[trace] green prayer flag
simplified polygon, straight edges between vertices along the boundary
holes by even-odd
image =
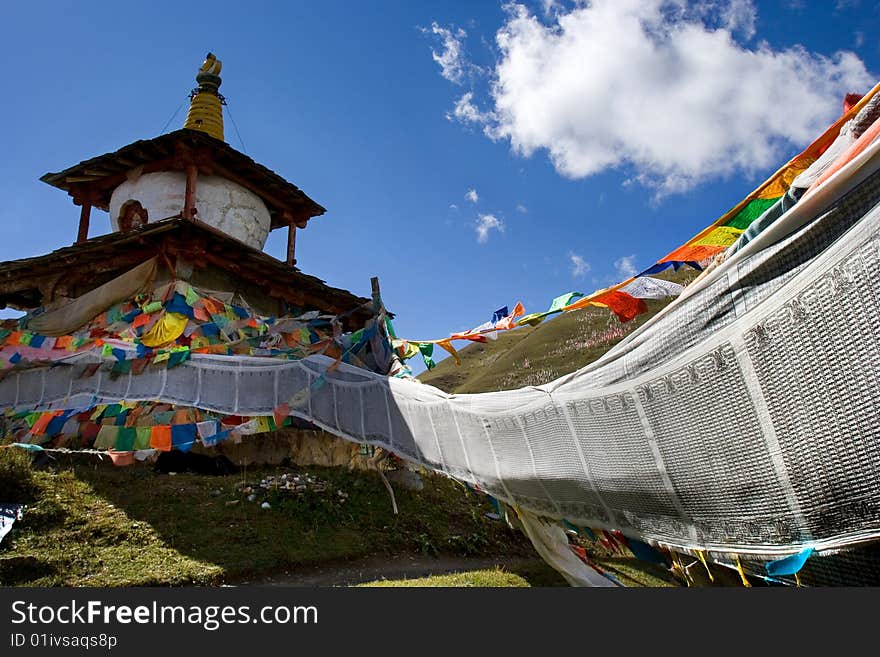
[[[122,411],[123,407],[121,404],[110,404],[105,408],[103,415],[104,418],[114,417],[118,415]]]
[[[115,362],[111,370],[111,373],[120,374],[126,374],[130,372],[132,368],[132,360],[124,360]]]
[[[542,322],[550,312],[542,312],[540,313],[532,313],[524,316],[519,319],[516,323],[517,326],[524,325],[536,326]]]
[[[151,427],[135,427],[135,438],[133,446],[134,450],[150,449],[150,443]]]
[[[188,285],[186,290],[185,299],[187,305],[192,306],[199,301],[200,297],[199,296],[192,287]]]
[[[184,362],[188,359],[190,355],[190,351],[188,350],[172,351],[168,359],[166,368],[171,368],[176,366]]]
[[[114,450],[119,451],[133,451],[136,438],[136,429],[133,427],[120,427],[116,438]]]
[[[102,425],[96,438],[94,444],[94,449],[104,450],[109,449],[114,447],[118,436],[120,427],[109,425]]]
[[[161,301],[154,301],[147,304],[142,308],[143,312],[147,314],[151,314],[157,312],[162,309],[163,305]]]
[[[418,348],[422,356],[426,366],[428,370],[429,370],[436,366],[436,364],[432,357],[434,347],[434,343],[418,343]]]
[[[559,311],[566,306],[572,303],[573,299],[585,296],[579,292],[569,292],[553,299],[550,307],[546,313],[551,313]]]
[[[123,314],[121,310],[121,304],[116,304],[108,309],[106,313],[106,324],[110,325],[122,319]]]
[[[390,319],[386,315],[385,320],[387,334],[392,338],[396,338],[397,336]]]

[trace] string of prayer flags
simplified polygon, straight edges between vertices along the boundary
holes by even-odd
[[[493,315],[493,319],[494,327],[499,330],[512,330],[516,325],[516,319],[524,315],[525,311],[522,302],[517,302],[513,311],[508,313],[506,305],[502,310],[501,308],[501,317],[498,316],[500,311],[496,311],[495,315]]]
[[[549,315],[561,312],[567,307],[571,305],[574,299],[585,296],[580,292],[569,292],[553,299],[548,310],[541,313],[534,313],[523,316],[516,322],[516,326],[526,325],[535,326],[539,324]]]
[[[627,536],[627,546],[633,554],[639,560],[664,566],[668,565],[667,557],[647,543]]]
[[[816,161],[837,138],[843,125],[855,116],[880,89],[879,84],[850,108],[803,151],[787,162],[743,200],[690,240],[659,260],[657,264],[695,262],[714,256],[733,244],[746,228],[785,195],[794,179]],[[656,273],[656,265],[641,274]]]

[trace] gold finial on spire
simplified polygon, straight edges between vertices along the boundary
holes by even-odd
[[[197,73],[196,80],[200,86],[192,91],[190,98],[191,102],[184,127],[204,132],[217,139],[224,140],[222,105],[226,103],[219,91],[219,87],[222,81],[219,74],[222,67],[221,61],[217,59],[215,55],[209,52]]]

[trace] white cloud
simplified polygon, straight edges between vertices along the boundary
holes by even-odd
[[[525,205],[521,204],[517,204],[516,209],[516,211],[522,214],[526,214],[528,213],[528,209]]]
[[[455,210],[455,211],[459,210],[459,208],[457,204],[450,204],[449,207],[451,210]]]
[[[560,10],[547,23],[520,4],[507,5],[507,19],[496,34],[498,54],[486,111],[479,110],[470,91],[459,99],[451,116],[467,124],[481,124],[492,139],[509,141],[515,153],[526,156],[545,150],[560,174],[577,180],[613,168],[623,169],[627,177],[657,190],[658,195],[683,191],[708,178],[766,170],[779,163],[793,147],[806,145],[840,113],[841,98],[848,92],[868,90],[873,81],[863,62],[851,51],[824,56],[797,46],[776,51],[763,40],[750,50],[738,41],[754,36],[756,12],[751,0],[595,0]]]
[[[571,273],[573,277],[582,277],[591,270],[589,263],[587,263],[581,255],[570,252],[569,257],[571,264]]]
[[[489,214],[480,214],[476,225],[477,241],[481,244],[487,243],[489,238],[489,232],[494,229],[504,233],[504,225],[502,221],[493,215]]]
[[[486,125],[490,123],[494,117],[491,112],[485,112],[479,109],[473,102],[473,92],[466,92],[457,100],[452,112],[444,113],[448,121],[456,120],[465,125],[471,124]]]
[[[465,194],[464,198],[472,203],[476,204],[479,200],[479,196],[477,192],[474,188],[470,188]]]
[[[638,273],[638,270],[635,265],[635,254],[630,254],[632,255],[622,257],[614,261],[614,266],[617,273],[623,280],[631,277]]]
[[[461,28],[455,29],[444,28],[433,22],[430,30],[442,43],[442,49],[439,53],[432,49],[433,60],[441,67],[441,75],[446,79],[455,83],[461,83],[466,66],[463,57],[462,39],[467,35]]]
[[[727,3],[722,0],[717,3],[708,3],[709,7],[716,4],[721,4],[721,19],[723,27],[733,32],[741,32],[746,39],[751,39],[755,34],[755,23],[757,16],[757,12],[751,0],[729,0]]]
[[[466,79],[485,72],[480,67],[473,64],[466,55],[463,42],[467,35],[466,31],[454,26],[444,27],[433,21],[430,28],[420,28],[423,34],[431,34],[439,45],[439,50],[432,49],[433,60],[441,67],[441,76],[456,84],[463,84]]]
[[[860,48],[864,44],[865,40],[865,36],[864,32],[860,31],[856,31],[854,35],[855,41],[854,48]]]

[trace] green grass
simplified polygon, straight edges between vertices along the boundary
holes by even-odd
[[[480,570],[410,579],[388,580],[380,580],[358,585],[364,587],[515,587],[531,587],[529,581],[517,574],[497,568],[496,569]]]
[[[349,493],[345,504],[317,494],[294,500],[271,499],[268,511],[244,499],[234,488],[244,477],[251,481],[276,468],[248,472],[246,476],[160,475],[145,467],[118,468],[80,464],[64,466],[59,472],[34,472],[37,497],[0,546],[0,585],[61,586],[213,585],[294,570],[299,566],[327,565],[372,555],[420,554],[462,556],[536,556],[524,536],[500,522],[487,519],[484,514],[493,510],[484,496],[469,491],[449,478],[428,474],[423,491],[395,490],[400,513],[394,516],[387,492],[376,474],[329,468],[306,468],[308,472]]]

